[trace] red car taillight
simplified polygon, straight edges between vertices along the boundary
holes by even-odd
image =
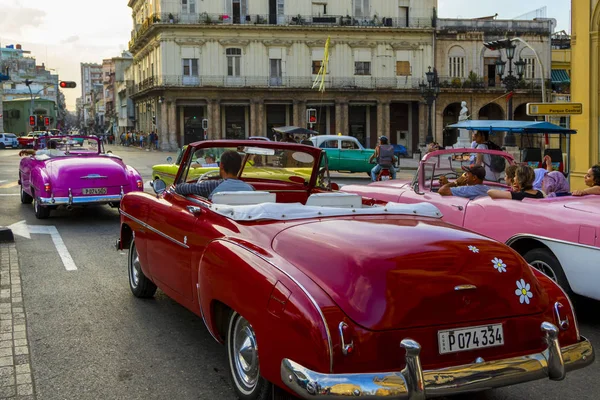
[[[137,183],[137,188],[139,189],[143,189],[143,182],[142,180],[138,180]]]
[[[49,183],[45,183],[44,186],[44,188],[46,192],[50,192],[51,190],[51,185]]]

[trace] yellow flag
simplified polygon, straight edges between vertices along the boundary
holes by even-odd
[[[325,92],[325,81],[327,73],[327,69],[329,60],[330,37],[328,37],[326,41],[324,52],[324,56],[321,65],[321,67],[316,77],[312,87],[313,89],[318,86],[320,92]]]

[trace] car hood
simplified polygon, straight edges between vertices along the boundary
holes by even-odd
[[[120,159],[112,157],[96,156],[87,157],[63,157],[51,159],[46,162],[46,172],[51,180],[54,187],[57,188],[63,187],[78,188],[90,187],[90,184],[96,184],[101,182],[103,186],[125,186],[129,184],[127,168]]]
[[[334,219],[294,226],[279,233],[273,241],[273,250],[289,261],[321,287],[354,322],[367,329],[377,331],[465,322],[473,322],[511,316],[537,314],[548,306],[548,297],[524,260],[505,245],[475,234],[449,226],[440,221],[418,220],[413,218],[385,219],[370,217],[358,217],[354,219]],[[525,297],[516,294],[518,282],[526,291]],[[503,265],[502,272],[494,267]]]

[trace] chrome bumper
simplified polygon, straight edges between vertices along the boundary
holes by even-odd
[[[553,380],[562,380],[567,372],[585,367],[594,361],[594,351],[590,342],[583,337],[576,344],[561,348],[558,341],[558,328],[552,324],[544,322],[541,326],[547,346],[546,350],[540,353],[494,361],[476,363],[434,370],[422,370],[419,356],[421,349],[418,343],[410,339],[404,339],[400,345],[406,352],[406,366],[402,371],[396,372],[354,374],[323,374],[312,371],[288,359],[283,360],[281,366],[281,379],[295,393],[303,399],[329,399],[354,398],[416,400],[484,390],[545,378]]]
[[[45,205],[79,205],[84,204],[103,203],[118,202],[122,200],[122,195],[116,194],[118,195],[85,196],[56,197],[46,198],[39,198],[40,204]]]

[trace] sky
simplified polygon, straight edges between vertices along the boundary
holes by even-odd
[[[119,56],[127,47],[132,28],[131,8],[127,7],[128,0],[103,0],[96,2],[89,0],[0,0],[0,47],[18,43],[31,52],[30,56],[36,58],[38,65],[44,63],[47,69],[59,74],[59,80],[78,82],[78,88],[64,90],[68,110],[74,111],[76,99],[81,96],[80,62],[101,63],[103,59]],[[558,23],[557,30],[565,30],[569,33],[570,21],[570,0],[564,0],[470,0],[438,0],[438,15],[442,18],[472,18],[498,14],[498,19],[511,19],[539,8],[547,6],[547,18],[556,18]]]

